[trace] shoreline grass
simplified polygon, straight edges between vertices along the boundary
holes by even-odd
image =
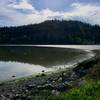
[[[42,97],[37,98],[37,100],[100,100],[100,64],[98,64],[96,65],[92,68],[91,67],[89,71],[88,72],[88,73],[84,78],[86,82],[82,85],[78,87],[74,87],[71,89],[67,91],[63,92],[62,91],[59,95],[55,96],[57,95],[53,96],[50,96],[46,97],[48,96]]]

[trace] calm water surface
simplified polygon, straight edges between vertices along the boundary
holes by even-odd
[[[50,45],[46,46],[39,46],[27,45],[29,46],[23,45],[19,46],[17,45],[13,45],[7,46],[7,45],[5,46],[0,46],[0,81],[2,80],[6,80],[18,78],[34,74],[38,74],[43,72],[41,71],[49,72],[53,71],[57,71],[60,68],[66,68],[70,67],[75,64],[82,61],[90,58],[95,55],[93,55],[90,51],[87,50],[100,49],[100,46],[92,45],[93,46],[87,45],[82,45],[84,46],[76,45],[58,45],[54,46]],[[87,52],[86,52],[82,50],[76,50],[79,49],[83,49],[89,51]],[[60,47],[58,48],[50,48],[52,47]],[[11,77],[14,76],[16,77]]]

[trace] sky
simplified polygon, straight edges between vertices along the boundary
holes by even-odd
[[[40,23],[46,20],[56,19],[61,20],[77,20],[88,23],[93,24],[93,25],[96,24],[100,25],[100,0],[0,0],[0,26],[14,26],[25,25],[29,24]]]

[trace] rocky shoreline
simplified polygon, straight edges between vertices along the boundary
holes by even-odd
[[[62,91],[68,90],[73,87],[78,86],[79,86],[84,83],[85,83],[84,76],[88,73],[86,72],[90,69],[89,68],[94,66],[95,64],[100,63],[100,60],[97,58],[93,58],[87,61],[85,61],[77,65],[78,66],[72,69],[66,69],[66,70],[59,73],[53,73],[49,75],[47,75],[43,72],[41,75],[37,75],[36,77],[31,78],[27,80],[19,81],[20,82],[6,84],[2,83],[0,85],[0,100],[37,100],[38,96],[43,96],[48,95],[46,96],[53,95],[57,95]]]

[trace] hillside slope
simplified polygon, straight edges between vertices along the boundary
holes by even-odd
[[[46,21],[39,24],[29,25],[13,27],[1,27],[0,30],[0,44],[100,44],[100,26],[96,25],[92,25],[85,23],[84,23],[77,21],[63,21],[54,20],[50,21]]]

